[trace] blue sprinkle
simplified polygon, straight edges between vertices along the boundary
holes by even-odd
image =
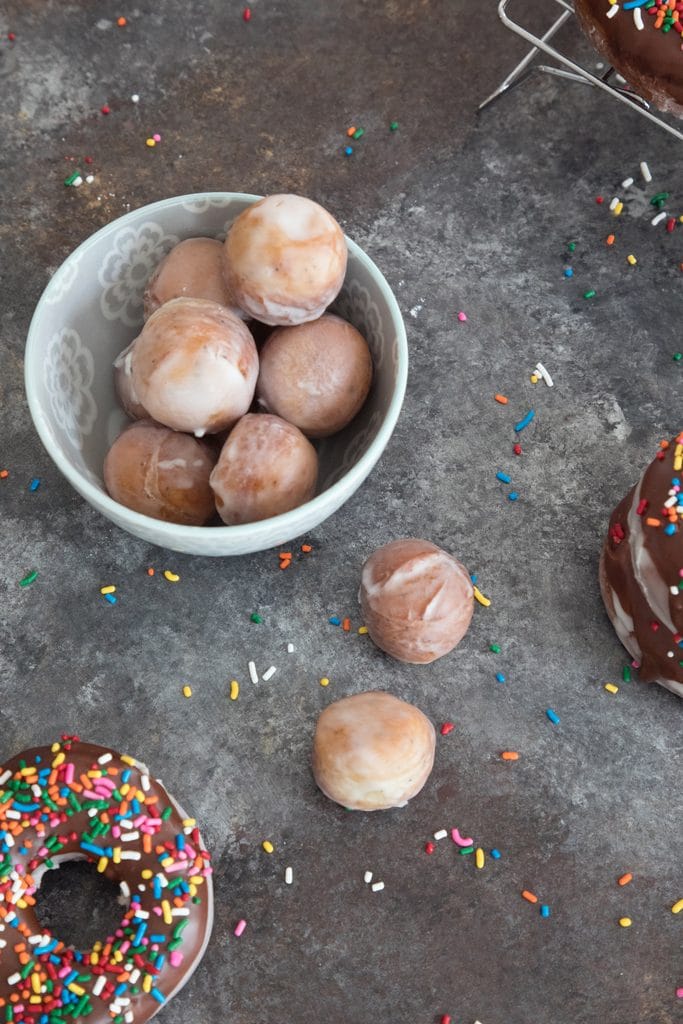
[[[673,523],[668,523],[664,529],[664,533],[669,536],[673,535],[677,530],[677,526]]]
[[[519,495],[517,491],[511,491],[508,495],[508,500],[513,502],[517,500]]]
[[[39,809],[40,805],[38,803],[28,804],[16,803],[16,802],[12,805],[14,810],[30,812]]]
[[[496,478],[500,481],[507,484],[511,483],[511,477],[502,471],[498,471],[496,474]]]
[[[335,626],[339,626],[341,624],[341,620],[336,616],[332,616],[328,619],[329,623]]]
[[[166,941],[166,936],[162,934],[151,934],[149,937],[151,943],[162,943]]]
[[[560,724],[560,718],[557,714],[553,709],[550,708],[546,710],[546,714],[549,720],[554,724]]]
[[[123,773],[122,771],[121,779],[122,783],[127,783],[130,777],[131,773],[131,769],[126,769]]]
[[[165,996],[155,987],[151,989],[151,994],[156,1001],[160,1003],[165,1003]]]
[[[471,574],[470,578],[472,583],[475,584],[477,583],[477,578],[478,580],[477,574]]]
[[[571,267],[567,267],[564,271],[564,277],[569,278],[573,277],[574,272],[572,268]]]
[[[117,603],[117,599],[115,595],[113,594],[107,594],[105,595],[104,595],[106,600],[112,605],[116,604]]]
[[[535,415],[535,410],[530,410],[518,423],[514,425],[514,431],[519,432],[525,428],[533,419]]]
[[[142,942],[143,937],[147,929],[147,922],[143,920],[138,926],[134,939],[133,946],[139,946]]]
[[[632,10],[632,9],[644,6],[647,0],[627,0],[629,1],[623,4],[623,9],[626,10]]]
[[[159,878],[155,875],[153,883],[153,894],[156,899],[160,899],[162,890],[161,884]]]
[[[501,858],[501,852],[496,848],[494,848],[490,850],[490,855],[493,859],[497,860]]]
[[[180,833],[175,836],[175,843],[176,847],[179,851],[185,849],[185,838],[184,834]]]
[[[353,147],[349,146],[346,146],[344,150],[345,156],[349,156],[353,154]]]
[[[506,682],[506,678],[504,674],[499,672],[497,672],[495,677],[498,682],[500,683],[504,683]]]
[[[39,487],[41,482],[40,478],[34,478],[30,481],[29,488],[30,492],[35,492]]]
[[[122,995],[126,992],[128,985],[124,982],[119,984],[116,988],[114,992],[115,997]]]
[[[551,913],[550,906],[542,904],[540,907],[540,913],[541,917],[546,918],[550,917]]]

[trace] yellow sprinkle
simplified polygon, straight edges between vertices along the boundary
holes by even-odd
[[[79,997],[84,995],[86,990],[79,985],[75,983],[71,983],[71,984],[67,986],[70,991]]]
[[[619,216],[623,210],[623,202],[619,202],[615,207],[613,212],[615,216]]]
[[[99,940],[94,944],[93,949],[94,951],[99,953],[102,950],[103,946],[102,942]]]
[[[631,254],[627,256],[627,261],[631,266],[635,266],[637,264],[637,260],[635,256]]]
[[[328,686],[330,681],[328,677],[322,677],[319,682],[321,686],[326,687]]]
[[[673,468],[677,471],[683,469],[683,456],[676,456],[674,459]]]
[[[680,913],[683,909],[683,899],[680,899],[671,907],[672,913],[676,914]]]
[[[197,895],[196,885],[190,883],[189,888],[189,894],[191,898]]]
[[[155,140],[150,137],[146,139],[146,144],[148,147],[153,148],[156,144]]]
[[[104,872],[108,864],[108,858],[104,856],[101,856],[98,861],[97,866],[97,870],[100,874]]]
[[[368,627],[363,625],[363,626],[359,627],[358,632],[359,635],[366,635],[368,632]]]
[[[116,586],[112,585],[107,585],[109,586],[104,586],[100,588],[100,593],[103,595],[112,594],[116,592]]]
[[[33,1004],[37,1004],[42,1002],[42,1000],[41,996],[34,994],[35,995],[31,995],[29,999],[29,1003]]]
[[[31,974],[31,985],[34,993],[38,994],[41,990],[41,982],[40,977],[38,973],[35,972]]]
[[[120,760],[126,764],[130,766],[135,767],[136,764],[135,759],[128,755],[121,755]]]
[[[193,875],[195,876],[190,876],[189,881],[191,884],[195,886],[203,884],[204,880],[203,876],[197,875]]]
[[[539,379],[537,375],[533,374],[530,377],[530,381],[533,385],[537,383]]]
[[[54,757],[52,764],[52,768],[56,768],[60,766],[65,760],[65,752],[60,752]]]
[[[608,692],[612,694],[616,694],[620,688],[613,683],[608,683],[604,685],[604,689]]]
[[[126,796],[129,792],[131,788],[129,784],[127,783],[123,783],[119,788],[119,792],[120,792],[122,796]]]
[[[148,879],[152,877],[153,873],[150,869],[146,868],[141,871],[141,877],[144,879]]]
[[[169,855],[160,862],[162,867],[167,868],[171,866],[174,862],[173,858]]]
[[[236,680],[232,680],[230,686],[230,699],[234,701],[238,699],[240,689],[239,684]]]
[[[485,607],[491,606],[491,601],[480,592],[478,588],[475,585],[473,588],[474,597],[479,603]]]
[[[163,574],[165,579],[170,582],[177,582],[180,580],[180,576],[174,573],[169,570],[164,570]]]
[[[164,924],[171,925],[173,921],[170,904],[168,900],[162,900],[161,904],[162,908]]]
[[[119,963],[124,960],[124,955],[119,948],[118,950],[114,950],[111,956],[115,963]]]
[[[192,690],[190,686],[189,685],[185,685],[182,690],[183,696],[186,698],[190,698],[192,695]]]
[[[99,954],[93,950],[91,950],[90,957],[90,963],[93,965],[97,965],[99,962]]]
[[[475,864],[478,869],[483,869],[485,861],[485,856],[483,848],[477,848],[475,854]]]
[[[262,845],[263,849],[266,853],[271,854],[274,852],[274,847],[272,843],[268,840],[263,840]]]
[[[121,861],[121,848],[116,846],[113,850],[113,854],[112,859],[115,864],[119,864]]]
[[[196,819],[192,818],[186,818],[188,819],[183,819],[182,823],[184,828],[193,828],[196,824]]]
[[[632,920],[627,917],[623,917],[619,919],[619,923],[621,927],[626,928],[630,927],[632,924]]]
[[[146,974],[143,976],[142,985],[143,990],[147,993],[151,992],[153,977],[152,979],[152,975]]]
[[[50,749],[52,753],[57,753],[60,749],[60,743],[56,742],[51,745]]]

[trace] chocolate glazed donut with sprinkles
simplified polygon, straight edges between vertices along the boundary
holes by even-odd
[[[51,747],[35,748],[22,753],[0,768],[0,1020],[8,1024],[62,1024],[66,1021],[85,1020],[92,1024],[144,1024],[182,987],[197,966],[206,948],[212,925],[213,907],[210,858],[197,828],[140,761],[66,735]],[[96,865],[97,871],[118,884],[127,908],[116,931],[84,952],[68,947],[38,921],[34,908],[43,873],[73,859],[84,859]]]

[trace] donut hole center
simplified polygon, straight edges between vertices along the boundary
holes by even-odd
[[[35,911],[42,926],[50,929],[52,934],[67,945],[81,951],[88,951],[97,940],[103,941],[119,927],[125,910],[119,902],[120,890],[118,885],[97,872],[95,865],[84,860],[64,861],[58,868],[46,872],[35,895],[36,902]]]

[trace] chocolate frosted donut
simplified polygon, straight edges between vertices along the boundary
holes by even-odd
[[[657,682],[683,697],[683,538],[683,432],[660,451],[612,514],[600,562],[600,584],[607,612],[621,641],[634,658],[640,661],[639,677],[646,681]]]
[[[210,935],[213,913],[210,859],[194,821],[188,820],[158,780],[153,779],[145,766],[133,758],[65,736],[60,743],[23,752],[0,768],[0,999],[3,1019],[14,1024],[59,1024],[63,1019],[86,1020],[91,1024],[144,1024],[182,987],[200,961]],[[127,908],[116,931],[83,952],[68,947],[40,923],[34,910],[35,895],[45,871],[73,858],[89,860],[106,877],[118,883]]]
[[[664,0],[642,0],[611,3],[611,0],[575,0],[575,10],[584,31],[594,46],[629,83],[636,92],[663,111],[683,116],[683,56],[681,26],[683,6],[679,0],[675,0],[673,8]]]

